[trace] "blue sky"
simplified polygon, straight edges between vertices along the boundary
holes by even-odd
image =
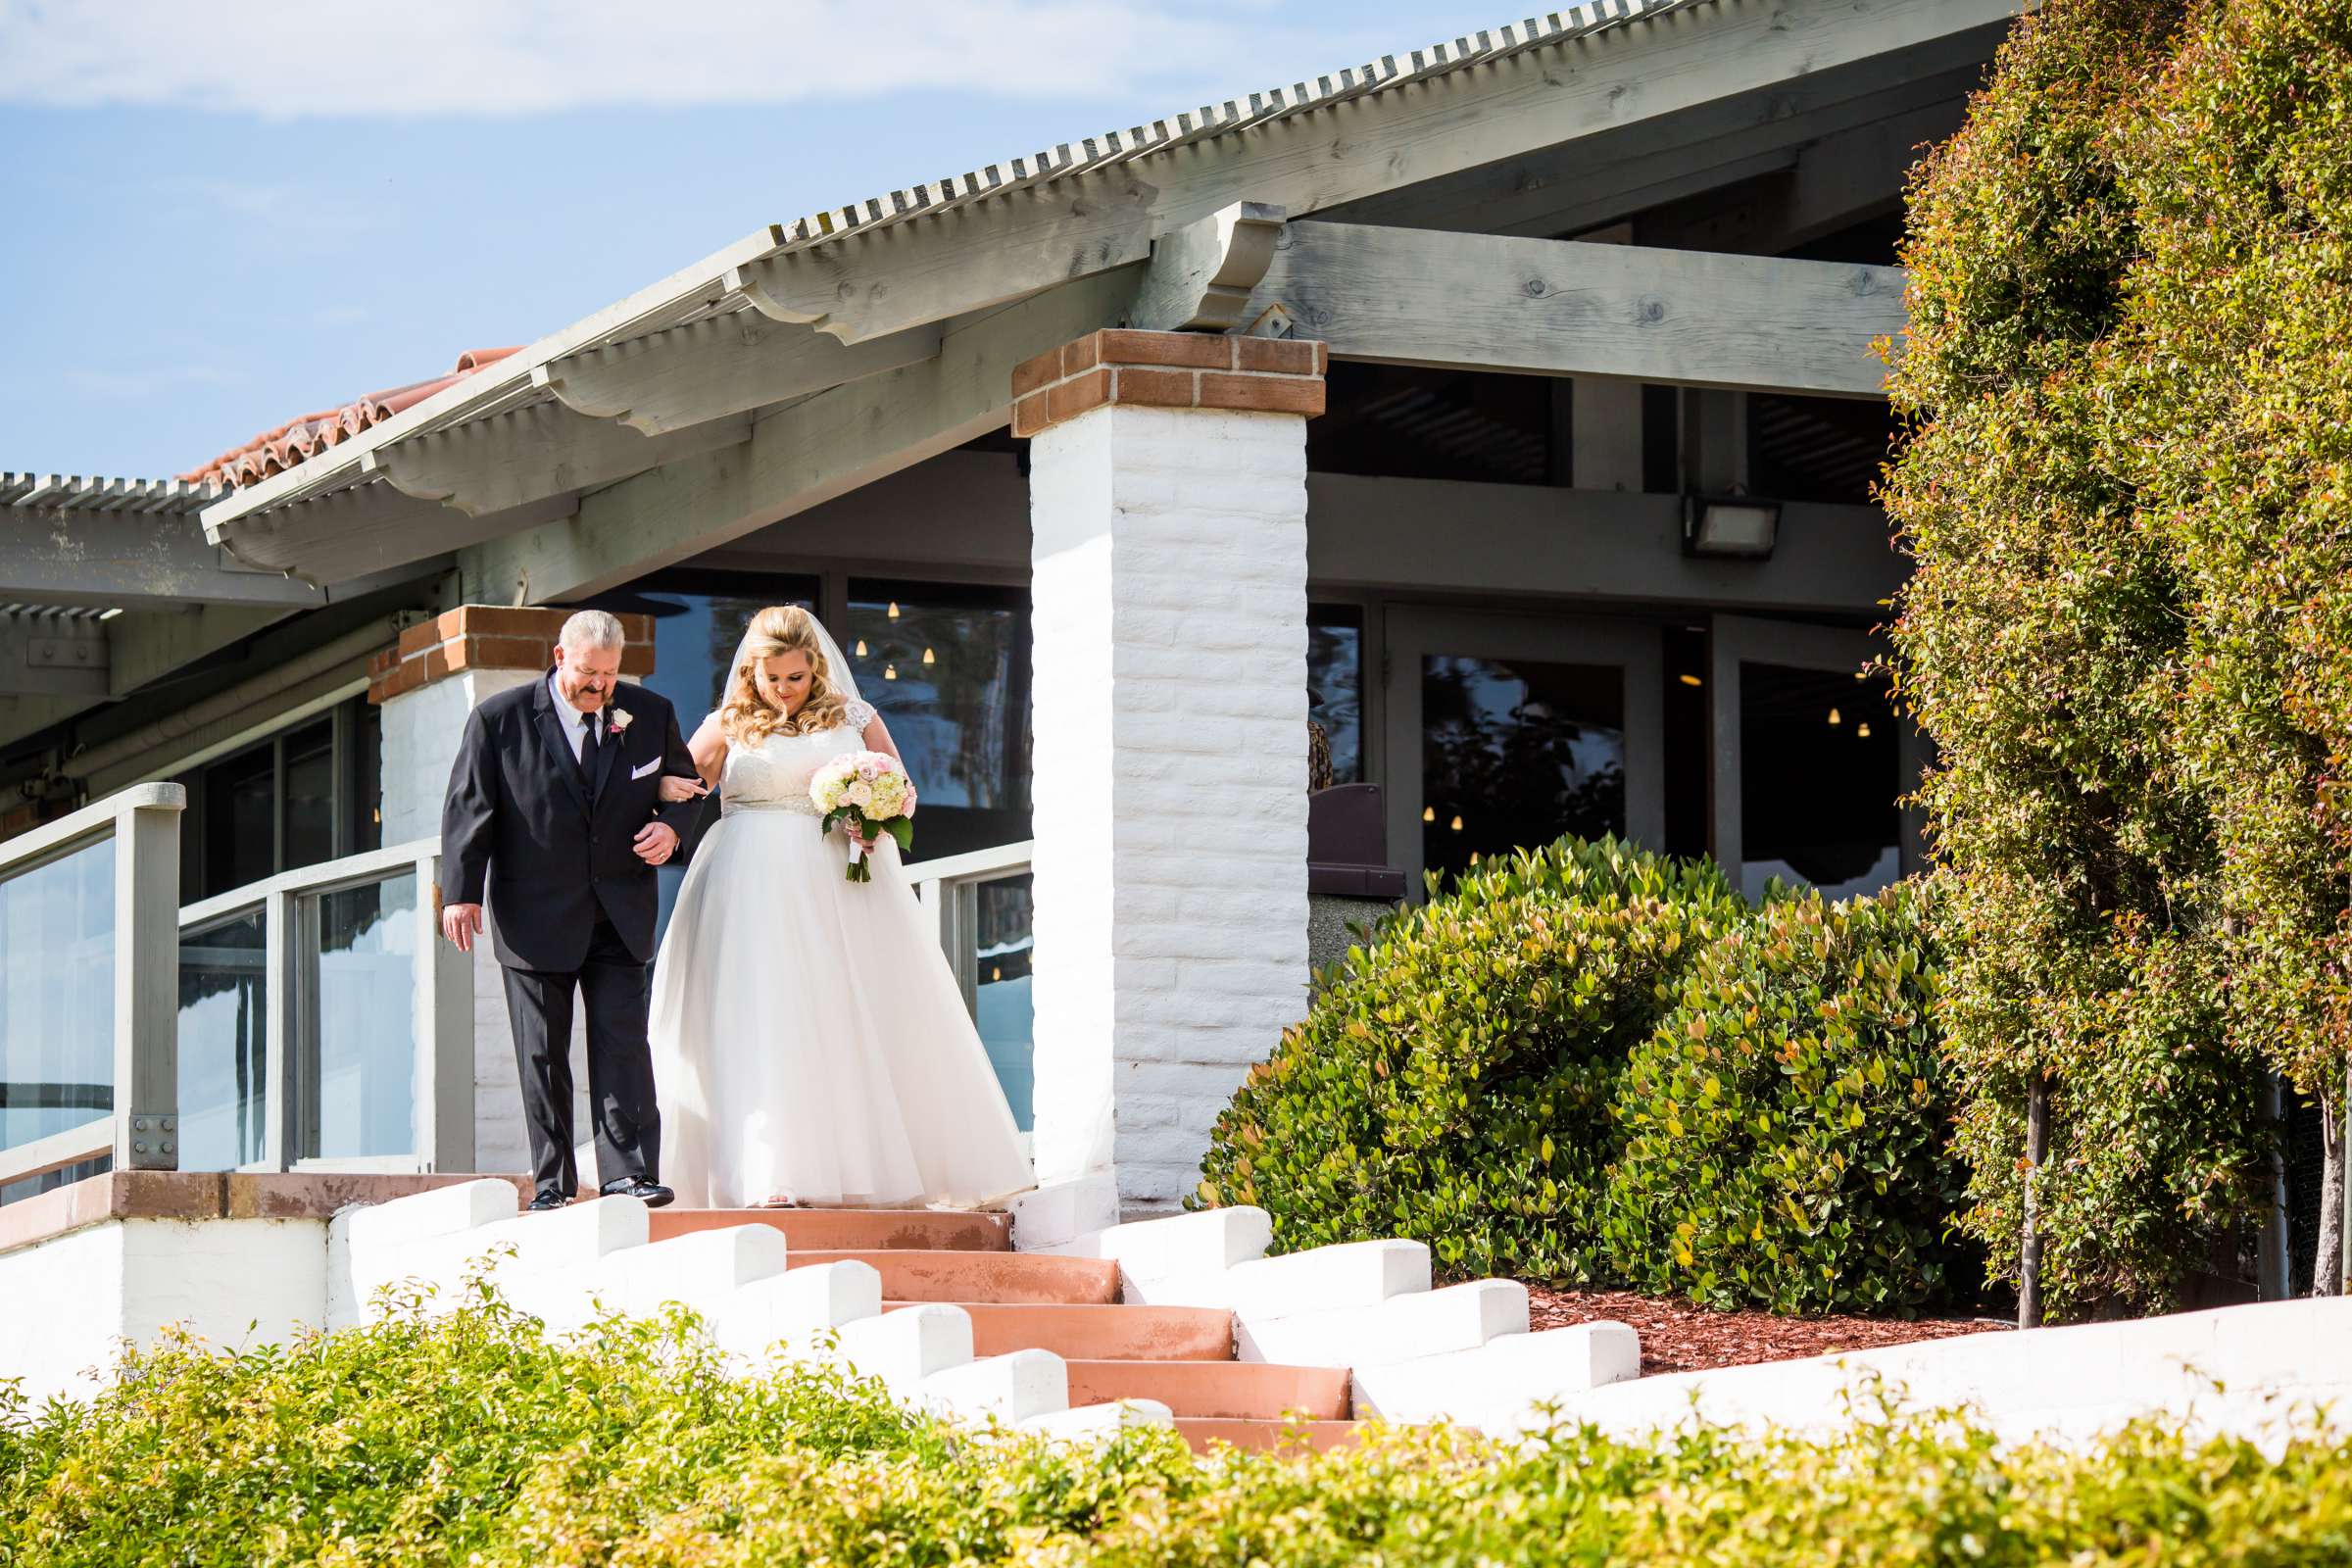
[[[375,9],[236,0],[0,0],[0,467],[147,477],[175,473],[296,414],[447,370],[463,349],[531,341],[772,221],[1472,30],[1515,17],[1490,5],[1191,0],[1190,4],[899,0],[894,5],[729,0],[414,0]]]

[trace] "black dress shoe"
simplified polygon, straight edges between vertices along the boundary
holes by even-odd
[[[674,1194],[671,1189],[641,1178],[625,1178],[605,1185],[600,1189],[602,1196],[627,1196],[643,1201],[649,1208],[666,1205],[674,1200]]]
[[[554,1194],[539,1194],[534,1197],[525,1207],[525,1212],[538,1212],[555,1210],[567,1205],[572,1200],[563,1196]]]

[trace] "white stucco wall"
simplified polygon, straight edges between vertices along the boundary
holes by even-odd
[[[1106,406],[1040,433],[1032,448],[1037,1146],[1040,1182],[1073,1179],[1115,1160],[1122,1201],[1134,1209],[1168,1208],[1196,1186],[1209,1129],[1249,1066],[1263,1058],[1305,1004],[1306,507],[1303,417],[1288,415]]]
[[[8,1332],[0,1337],[0,1378],[19,1377],[32,1406],[53,1396],[86,1398],[110,1381],[123,1341],[151,1347],[166,1324],[182,1323],[215,1345],[239,1348],[289,1342],[304,1328],[323,1325],[326,1271],[326,1223],[322,1220],[206,1220],[123,1219],[105,1222],[0,1255],[0,1302],[6,1302]]]

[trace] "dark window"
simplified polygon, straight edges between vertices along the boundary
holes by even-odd
[[[374,849],[380,845],[380,712],[357,697],[331,710],[184,773],[175,779],[189,791],[181,831],[181,898],[191,903],[289,870]]]
[[[1708,775],[1712,748],[1705,684],[1709,655],[1707,635],[1701,627],[1670,626],[1664,628],[1663,756],[1664,769],[1664,849],[1669,855],[1696,857],[1706,854],[1710,835]]]
[[[1309,609],[1308,686],[1309,719],[1322,730],[1330,751],[1334,785],[1363,781],[1362,704],[1364,673],[1362,610],[1352,606],[1316,606]]]
[[[1458,872],[1481,858],[1549,843],[1566,834],[1592,838],[1625,833],[1624,673],[1620,666],[1432,655],[1423,660],[1424,866],[1433,871]]]
[[[1553,402],[1549,377],[1337,362],[1328,370],[1327,413],[1307,425],[1307,467],[1312,471],[1375,476],[1477,481],[1542,485],[1552,478]]]
[[[282,780],[283,864],[288,867],[318,863],[335,858],[336,771],[333,719],[329,717],[287,736],[283,744]]]
[[[1837,399],[1757,393],[1748,396],[1750,493],[1782,500],[1861,505],[1871,505],[1873,488],[1890,452],[1896,428],[1889,403],[1882,399]]]
[[[1740,680],[1741,881],[1746,892],[1755,897],[1770,876],[1808,883],[1836,898],[1874,891],[1899,876],[1898,739],[1893,714],[1883,689],[1847,673],[1742,662]]]
[[[879,710],[921,796],[910,859],[934,858],[1027,839],[1030,835],[1030,632],[1028,593],[1020,589],[859,579],[851,583],[847,622],[836,630],[865,699]]]

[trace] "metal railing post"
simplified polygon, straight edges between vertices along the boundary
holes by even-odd
[[[265,965],[264,1040],[266,1056],[264,1104],[264,1162],[271,1171],[291,1171],[298,1152],[294,1145],[300,1120],[293,1113],[299,1078],[297,1042],[300,972],[294,894],[280,887],[266,894],[261,905],[264,924]]]
[[[443,1172],[474,1170],[474,1085],[471,957],[441,939],[432,892],[438,881],[437,854],[418,858],[414,868],[418,892],[416,915],[416,1136],[417,1156],[431,1170]]]
[[[179,821],[186,800],[183,786],[165,785],[126,794],[117,812],[115,832],[114,1079],[115,1128],[113,1160],[116,1170],[174,1170],[178,1164],[177,1053]]]

